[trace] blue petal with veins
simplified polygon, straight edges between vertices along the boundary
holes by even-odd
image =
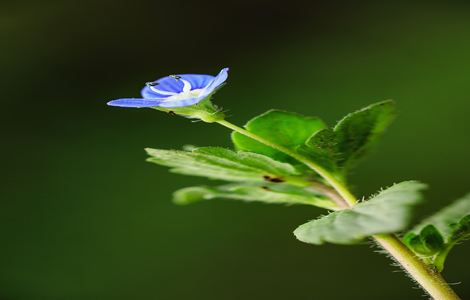
[[[224,68],[215,76],[200,74],[184,74],[167,76],[153,82],[144,87],[141,91],[142,98],[127,98],[119,99],[108,102],[108,105],[112,106],[141,108],[144,107],[165,107],[167,108],[188,106],[196,104],[206,98],[213,93],[224,84],[228,77],[228,68]]]

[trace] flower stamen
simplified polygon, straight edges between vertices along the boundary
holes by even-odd
[[[181,79],[181,80],[183,83],[184,84],[183,89],[183,93],[187,93],[190,92],[192,87],[191,86],[190,82],[186,81],[188,80]]]

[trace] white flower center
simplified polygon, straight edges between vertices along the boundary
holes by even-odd
[[[164,99],[162,102],[169,102],[186,99],[193,98],[197,98],[201,93],[203,89],[187,90],[186,92],[184,88],[183,91],[177,94],[175,94]]]
[[[170,96],[162,100],[162,102],[169,102],[186,99],[198,97],[204,89],[197,89],[191,90],[192,86],[191,85],[187,80],[181,79],[179,78],[175,80],[179,80],[184,83],[183,84],[183,88],[181,92],[179,93],[172,92],[168,91],[165,91],[158,89],[153,85],[148,85],[151,90],[158,94],[163,95]]]

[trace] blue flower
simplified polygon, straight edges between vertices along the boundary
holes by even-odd
[[[142,98],[124,98],[111,101],[106,104],[111,106],[128,107],[142,108],[143,107],[157,107],[170,108],[190,106],[198,103],[212,94],[224,84],[228,76],[228,68],[224,68],[215,76],[199,74],[189,74],[171,75],[152,82],[147,83],[141,92]]]

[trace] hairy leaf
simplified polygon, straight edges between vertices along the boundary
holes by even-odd
[[[366,107],[360,110],[347,115],[341,120],[337,124],[333,129],[324,129],[313,134],[306,142],[309,152],[309,156],[319,164],[323,166],[327,169],[334,172],[338,169],[342,170],[343,175],[363,157],[383,133],[394,117],[394,101],[383,101]]]
[[[250,120],[245,126],[247,130],[277,144],[281,145],[293,150],[302,145],[304,145],[308,138],[314,133],[326,127],[324,123],[319,119],[315,117],[309,117],[294,113],[277,110],[271,110]],[[237,132],[232,132],[232,141],[237,149],[247,151],[263,154],[282,161],[291,160],[288,156],[270,147],[264,145],[256,141]]]
[[[326,242],[340,244],[352,244],[358,242],[367,237],[372,235],[398,232],[406,228],[409,222],[411,214],[411,208],[421,201],[421,191],[426,187],[424,184],[414,181],[407,181],[395,185],[382,191],[368,200],[356,205],[352,208],[334,212],[328,215],[301,225],[294,232],[295,236],[300,240],[307,243],[320,245]]]
[[[187,204],[204,200],[209,200],[217,198],[222,198],[246,201],[253,201],[269,203],[284,204],[299,204],[312,205],[329,209],[336,209],[337,207],[332,201],[313,190],[306,189],[290,185],[282,184],[251,185],[243,184],[230,184],[216,187],[209,187],[203,186],[183,188],[175,192],[173,196],[174,202],[178,204]]]
[[[455,230],[455,225],[459,223],[465,216],[470,215],[470,194],[467,195],[448,206],[439,211],[433,215],[427,218],[422,222],[410,231],[415,232],[419,231],[423,228],[430,224],[434,225],[440,232],[443,236],[446,242],[450,240]]]
[[[298,172],[291,164],[276,161],[266,156],[260,154],[247,152],[236,152],[228,149],[216,147],[204,147],[200,148],[194,148],[190,151],[170,150],[152,149],[147,147],[146,151],[150,156],[147,161],[165,166],[170,167],[172,172],[188,175],[207,177],[211,179],[231,181],[256,181],[260,182],[265,181],[271,181],[298,180]]]
[[[395,103],[389,100],[370,105],[346,116],[335,125],[334,130],[336,138],[336,145],[339,156],[338,164],[343,168],[348,169],[354,165],[358,159],[362,158],[383,133],[395,116]]]
[[[442,236],[436,228],[432,225],[426,225],[418,234],[412,233],[408,233],[404,239],[405,243],[411,247],[417,253],[428,256],[430,255],[434,255],[443,249],[444,245],[444,240]]]
[[[405,244],[418,255],[422,256],[424,260],[433,265],[440,271],[443,269],[445,260],[449,252],[455,245],[464,240],[470,238],[470,193],[462,198],[428,218],[407,233],[403,238]]]
[[[331,172],[336,173],[338,172],[338,165],[337,161],[339,156],[338,157],[337,143],[335,134],[330,128],[326,128],[316,132],[307,140],[305,144],[297,149],[298,152],[306,156],[318,164]]]

